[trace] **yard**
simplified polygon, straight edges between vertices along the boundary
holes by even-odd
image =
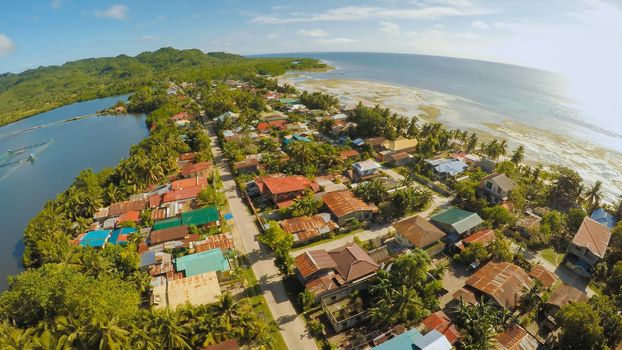
[[[564,253],[557,252],[554,248],[545,248],[541,253],[542,257],[548,261],[556,266],[558,266],[562,261],[564,257]]]

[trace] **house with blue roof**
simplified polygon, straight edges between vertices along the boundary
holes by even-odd
[[[108,241],[111,234],[111,230],[93,230],[95,231],[90,231],[80,238],[79,243],[80,246],[85,247],[103,248]]]
[[[374,350],[451,350],[452,346],[444,335],[435,330],[433,330],[423,336],[420,332],[413,328],[390,339],[372,348]]]
[[[223,254],[221,248],[217,248],[193,254],[183,256],[175,259],[175,267],[176,271],[185,273],[185,277],[190,277],[212,271],[219,272],[229,271],[230,267],[228,259]]]
[[[432,169],[434,176],[442,180],[447,180],[454,177],[463,172],[468,168],[468,165],[463,161],[459,159],[452,159],[443,158],[439,159],[428,159],[424,162]]]
[[[614,228],[616,226],[617,222],[616,218],[612,215],[610,214],[602,208],[597,208],[599,209],[594,210],[591,215],[590,218],[601,224],[606,226],[610,228]]]
[[[363,139],[362,138],[358,138],[352,141],[352,143],[357,147],[362,147],[364,144],[365,143]]]
[[[113,244],[120,244],[122,245],[127,244],[127,239],[129,234],[137,232],[135,228],[126,227],[124,228],[120,228],[113,230],[108,240],[108,243]]]
[[[295,141],[307,142],[311,142],[312,140],[308,138],[298,134],[294,134],[290,136],[286,136],[283,141],[284,145],[287,145]]]

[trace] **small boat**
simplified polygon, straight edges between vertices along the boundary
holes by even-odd
[[[30,153],[27,159],[32,162],[33,161],[35,160],[35,155],[31,153],[31,155]]]

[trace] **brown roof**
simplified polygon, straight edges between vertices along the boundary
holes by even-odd
[[[162,195],[158,194],[154,194],[150,196],[149,197],[149,207],[151,208],[155,208],[159,206],[162,202]]]
[[[466,284],[491,297],[501,306],[508,309],[513,309],[519,301],[520,297],[524,294],[526,290],[532,286],[533,282],[526,272],[519,266],[506,262],[489,262],[466,281]]]
[[[203,241],[195,245],[195,249],[197,253],[213,249],[218,248],[225,250],[233,248],[233,243],[232,239],[225,234],[218,234],[209,236]]]
[[[294,259],[294,263],[299,272],[303,278],[306,278],[314,273],[323,269],[333,269],[337,267],[336,263],[328,253],[324,250],[311,250],[313,251],[308,251],[298,256]]]
[[[296,175],[298,176],[276,177],[266,177],[262,179],[262,181],[266,188],[273,194],[287,193],[291,192],[302,191],[306,189],[311,187],[311,181],[303,176]]]
[[[532,336],[524,329],[518,325],[513,324],[502,333],[497,336],[497,340],[500,350],[535,350],[540,346],[536,339]]]
[[[351,158],[353,157],[357,157],[359,154],[359,152],[353,149],[348,149],[350,150],[344,150],[340,152],[340,157],[343,159]]]
[[[140,221],[140,211],[129,211],[120,215],[117,221],[117,224],[130,221],[131,222],[136,222]]]
[[[249,159],[237,162],[233,164],[233,169],[236,170],[242,169],[250,167],[255,167],[259,165],[259,163],[258,159],[254,158],[250,158],[252,159]]]
[[[179,159],[183,161],[190,161],[195,159],[197,155],[197,153],[195,152],[191,152],[187,153],[184,153],[180,155]]]
[[[419,215],[403,220],[393,225],[398,234],[411,242],[415,247],[422,248],[436,242],[447,235],[442,231]]]
[[[154,220],[162,220],[168,218],[168,210],[165,208],[156,208],[152,210],[151,215],[151,219]]]
[[[339,248],[327,252],[336,264],[336,269],[338,272],[347,283],[369,275],[376,272],[380,267],[364,250],[354,243],[351,243]]]
[[[174,190],[180,190],[186,188],[198,186],[206,186],[208,182],[206,177],[191,177],[193,178],[182,179],[174,181],[171,184],[171,189]]]
[[[364,140],[365,143],[370,145],[373,146],[378,146],[383,144],[386,139],[385,137],[372,137],[374,138],[369,138]]]
[[[224,341],[217,344],[212,345],[202,348],[202,350],[239,350],[239,347],[236,339],[230,339],[230,340]]]
[[[399,161],[401,160],[410,158],[410,155],[406,152],[399,152],[397,153],[391,154],[387,157],[395,161]]]
[[[488,180],[489,180],[494,183],[505,192],[512,190],[515,186],[515,182],[509,178],[503,173],[494,173],[484,177],[481,181],[482,185],[483,184]]]
[[[149,239],[151,245],[157,244],[165,242],[184,239],[188,234],[188,226],[184,225],[179,225],[181,226],[176,226],[159,230],[151,231]]]
[[[464,288],[461,288],[455,292],[452,296],[454,300],[460,301],[462,298],[462,301],[469,304],[474,304],[472,305],[478,304],[477,298],[475,296],[473,292]]]
[[[322,228],[327,225],[323,218],[319,215],[315,215],[313,216],[304,216],[287,219],[280,222],[281,227],[288,233],[292,234],[309,230],[318,230]]]
[[[327,193],[322,199],[331,212],[337,217],[341,217],[357,211],[368,211],[377,212],[378,208],[373,204],[368,204],[356,197],[354,195],[351,191],[348,190],[344,191],[339,191]]]
[[[607,226],[603,225],[588,217],[585,217],[582,223],[574,237],[572,243],[577,246],[584,247],[591,251],[595,255],[603,259],[611,236],[611,232]]]
[[[563,284],[556,288],[553,292],[546,303],[560,307],[560,308],[572,302],[584,302],[588,300],[587,295],[581,291],[574,287],[564,284]]]
[[[342,277],[338,274],[330,274],[328,275],[324,275],[312,280],[305,284],[305,288],[317,295],[336,289],[345,284],[345,282]]]
[[[441,334],[445,335],[450,344],[454,344],[458,340],[459,336],[459,332],[455,326],[446,314],[442,311],[438,311],[433,313],[426,318],[422,321],[426,332],[429,332],[433,330],[437,330]]]
[[[208,171],[212,168],[212,163],[208,161],[209,162],[191,163],[187,164],[183,167],[181,171],[183,176],[188,176],[197,173],[201,171]]]
[[[112,203],[109,208],[108,213],[109,216],[118,216],[124,213],[131,211],[139,211],[145,208],[145,200],[136,200],[134,201],[125,201],[116,203]]]
[[[494,240],[495,236],[495,231],[491,229],[483,229],[472,234],[462,240],[462,242],[468,244],[479,243],[483,245],[483,246],[487,246],[490,242]]]
[[[549,288],[556,282],[557,278],[555,274],[549,271],[543,266],[538,264],[533,267],[529,274],[529,276],[541,282],[543,286],[547,289]]]

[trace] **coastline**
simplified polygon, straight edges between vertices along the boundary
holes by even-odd
[[[546,167],[562,165],[576,169],[588,184],[598,180],[602,180],[605,201],[614,202],[622,193],[622,153],[573,136],[555,132],[513,121],[486,110],[485,106],[461,97],[423,89],[367,81],[343,79],[316,79],[301,72],[293,72],[278,77],[280,83],[289,83],[302,90],[313,92],[318,91],[336,96],[348,107],[360,102],[366,105],[380,105],[408,117],[415,115],[423,122],[440,122],[450,128],[455,128],[477,133],[481,140],[496,138],[506,139],[511,149],[522,145],[526,148],[525,159],[529,165],[541,164]]]

